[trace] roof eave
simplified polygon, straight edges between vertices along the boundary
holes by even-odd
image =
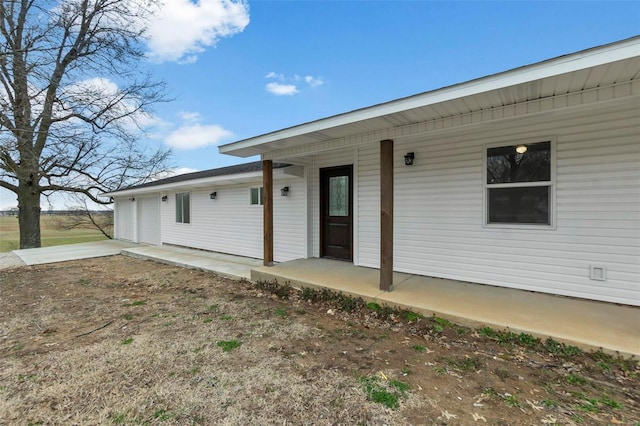
[[[252,181],[260,181],[262,178],[262,171],[251,172],[202,178],[146,187],[129,189],[104,193],[100,194],[101,197],[124,197],[129,196],[160,193],[183,189],[198,189],[218,185],[240,184]],[[284,175],[284,168],[273,169],[273,175],[276,176]]]

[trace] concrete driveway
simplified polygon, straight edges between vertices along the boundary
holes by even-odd
[[[33,265],[59,262],[97,257],[110,256],[119,254],[123,249],[135,247],[138,244],[117,240],[104,240],[100,241],[47,247],[28,249],[14,250],[13,253],[19,257],[26,265]]]

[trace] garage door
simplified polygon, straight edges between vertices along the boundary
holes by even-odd
[[[116,237],[123,240],[134,241],[134,209],[135,203],[127,199],[117,199],[115,203]]]
[[[159,197],[153,197],[151,198],[138,198],[138,242],[155,245],[161,245],[160,228],[160,220]]]

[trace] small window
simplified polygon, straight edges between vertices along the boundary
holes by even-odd
[[[349,176],[334,176],[329,178],[329,216],[342,216],[344,217],[349,215]]]
[[[187,191],[187,193],[176,193],[176,223],[190,223],[190,195]]]
[[[552,167],[551,142],[534,143],[499,147],[487,149],[486,166],[486,176],[487,224],[551,225],[552,185]]]
[[[259,187],[254,188],[250,188],[250,204],[253,205],[263,205],[263,187]]]

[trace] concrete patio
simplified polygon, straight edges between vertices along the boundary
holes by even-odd
[[[552,337],[557,340],[589,349],[601,348],[607,351],[640,356],[640,308],[498,287],[399,273],[394,273],[394,285],[391,293],[378,290],[379,273],[377,269],[358,267],[346,262],[323,259],[301,259],[272,266],[256,268],[252,271],[251,280],[277,280],[281,283],[288,283],[295,287],[326,287],[382,304],[408,308],[428,316],[437,315],[459,324],[477,327],[485,325],[500,329],[508,328],[515,332],[526,332],[542,338]]]

